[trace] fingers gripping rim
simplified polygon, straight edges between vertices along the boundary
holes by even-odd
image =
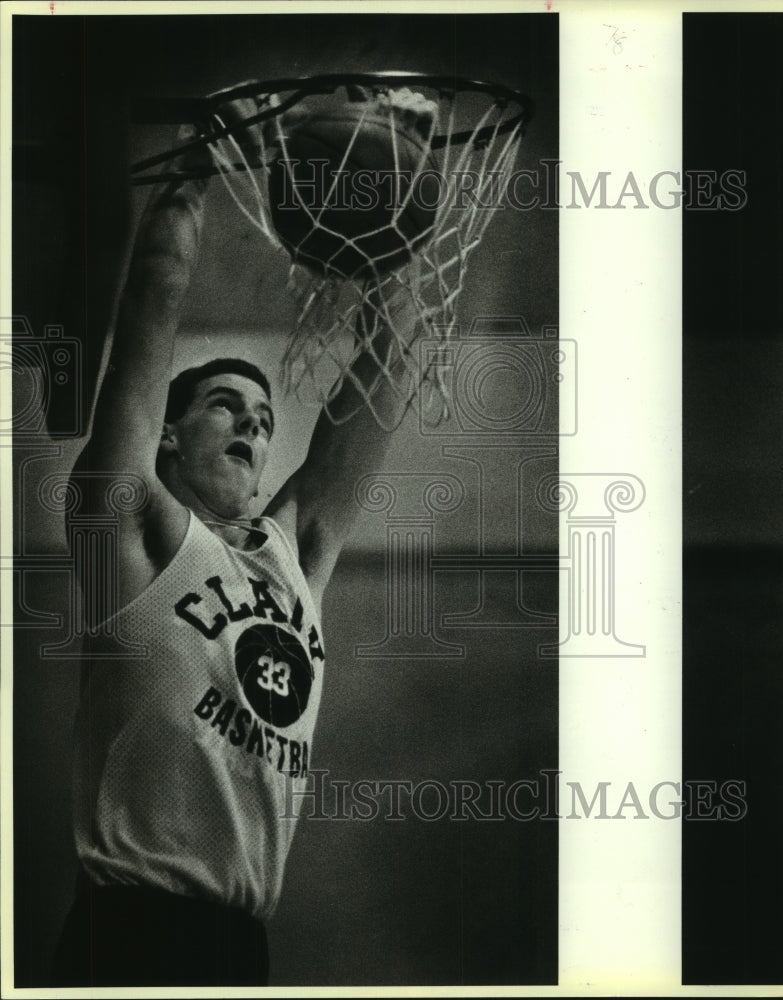
[[[144,172],[176,158],[194,146],[205,145],[225,137],[237,126],[232,124],[209,128],[210,121],[216,109],[228,102],[250,97],[258,102],[258,111],[241,123],[244,127],[265,122],[288,111],[310,95],[329,94],[344,86],[352,93],[362,91],[378,94],[396,87],[426,88],[445,98],[467,94],[482,95],[506,111],[500,134],[515,132],[522,136],[534,114],[534,104],[530,97],[503,85],[457,77],[397,71],[325,74],[301,78],[287,78],[268,81],[247,81],[225,89],[206,98],[179,98],[139,97],[132,104],[132,122],[151,124],[196,122],[203,126],[201,135],[193,141],[135,163],[131,168],[135,184],[156,183],[163,178],[153,175],[144,176]],[[434,136],[432,145],[435,150],[451,145],[485,141],[493,135],[491,128],[477,134],[474,128],[461,128]]]

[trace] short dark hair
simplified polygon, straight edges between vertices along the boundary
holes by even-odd
[[[184,370],[170,382],[164,420],[168,423],[178,420],[184,415],[195,396],[196,387],[201,381],[214,375],[227,374],[237,374],[255,382],[264,390],[271,403],[271,392],[268,379],[260,369],[251,363],[238,358],[218,358],[197,367]]]

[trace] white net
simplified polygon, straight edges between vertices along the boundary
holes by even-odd
[[[388,407],[375,407],[373,400],[380,385],[390,388],[404,405],[395,409],[395,424],[409,406],[419,407],[428,422],[437,423],[449,410],[448,392],[440,377],[440,366],[420,357],[415,343],[423,338],[446,346],[456,325],[456,306],[463,287],[468,261],[500,203],[503,182],[512,168],[520,136],[519,126],[503,131],[509,116],[505,105],[486,94],[441,92],[411,94],[399,91],[376,91],[371,98],[319,105],[317,99],[271,119],[256,135],[258,144],[251,148],[232,133],[210,144],[214,163],[233,201],[269,243],[289,258],[288,288],[298,311],[283,360],[283,383],[302,403],[322,406],[335,424],[351,418],[360,406],[368,406],[379,424],[387,427]],[[321,138],[334,136],[334,145],[320,163],[302,161],[303,136],[314,132]],[[334,405],[347,381],[356,388],[356,407]],[[368,380],[366,363],[358,376],[355,365],[362,355],[374,361],[375,376]],[[367,180],[385,183],[383,197],[368,195]],[[322,390],[324,365],[334,370],[332,389]],[[363,168],[364,198],[357,196],[358,166]],[[281,212],[281,197],[287,200],[288,215]],[[370,202],[374,210],[361,211]]]

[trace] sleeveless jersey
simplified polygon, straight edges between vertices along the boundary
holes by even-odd
[[[242,908],[262,920],[271,915],[276,905],[310,759],[313,731],[321,694],[324,657],[318,617],[305,578],[281,529],[269,518],[260,518],[261,548],[250,552],[234,550],[191,514],[186,536],[173,560],[150,586],[112,619],[118,637],[147,648],[142,658],[91,660],[77,715],[74,795],[76,848],[85,871],[99,884],[149,885]]]

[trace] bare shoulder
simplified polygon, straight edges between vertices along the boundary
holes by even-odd
[[[165,488],[157,477],[123,469],[120,462],[115,470],[103,469],[91,463],[89,446],[77,462],[71,474],[71,483],[75,504],[70,516],[72,521],[77,519],[83,531],[73,535],[72,545],[77,537],[85,538],[92,528],[104,529],[110,525],[114,545],[94,554],[91,559],[76,559],[78,581],[85,599],[86,612],[104,607],[102,591],[109,583],[108,574],[116,570],[116,610],[125,606],[141,594],[173,559],[184,541],[189,521],[189,513]]]

